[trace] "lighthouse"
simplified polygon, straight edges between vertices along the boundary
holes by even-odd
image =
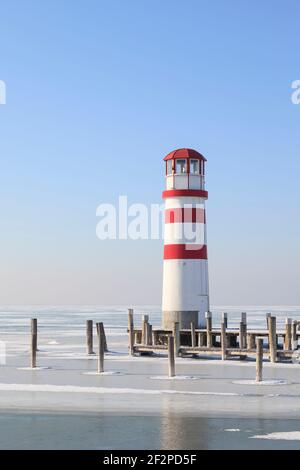
[[[205,314],[209,309],[209,294],[207,248],[205,202],[209,196],[205,188],[205,167],[206,161],[205,157],[195,150],[185,148],[173,151],[164,158],[166,173],[166,188],[162,195],[165,201],[164,250],[162,309],[163,315],[163,328],[172,329],[174,322],[179,322],[181,328],[190,328],[193,321],[196,327],[205,325]]]

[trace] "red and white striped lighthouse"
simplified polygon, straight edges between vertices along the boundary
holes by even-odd
[[[205,164],[206,160],[201,154],[194,150],[185,148],[174,151],[168,154],[164,159],[166,163],[166,189],[163,193],[165,204],[164,258],[163,277],[163,297],[162,301],[163,321],[163,328],[170,329],[175,322],[179,322],[182,328],[190,328],[192,321],[197,326],[205,326],[205,314],[209,309],[209,293],[205,204],[208,194],[205,190]]]

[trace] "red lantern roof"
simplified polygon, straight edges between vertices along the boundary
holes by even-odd
[[[177,158],[185,158],[187,159],[192,158],[199,159],[205,161],[207,161],[205,157],[201,154],[195,150],[186,148],[181,148],[183,149],[178,149],[169,153],[164,159],[164,161],[166,161]]]

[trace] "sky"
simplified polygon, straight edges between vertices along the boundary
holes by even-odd
[[[96,237],[97,207],[102,203],[117,203],[119,195],[127,195],[129,203],[160,204],[165,183],[163,157],[175,148],[190,147],[199,151],[207,157],[206,187],[209,193],[207,208],[210,296],[212,305],[300,305],[299,135],[300,107],[291,102],[292,82],[300,78],[299,33],[299,0],[106,0],[9,0],[0,0],[0,79],[6,83],[6,105],[0,105],[0,209],[1,213],[0,252],[0,304],[86,304],[159,305],[161,301],[163,240],[100,240]]]

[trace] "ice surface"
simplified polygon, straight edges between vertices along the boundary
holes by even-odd
[[[173,377],[165,376],[158,376],[150,377],[150,379],[155,380],[197,380],[198,378],[199,377],[191,376],[178,375]]]
[[[127,345],[127,306],[106,307],[102,306],[50,306],[0,307],[1,340],[5,342],[7,354],[7,364],[0,366],[0,409],[48,410],[64,412],[97,412],[161,414],[180,414],[195,416],[231,416],[235,415],[277,417],[300,417],[300,372],[298,364],[264,363],[262,387],[253,387],[255,375],[255,362],[251,360],[241,362],[237,360],[223,362],[219,360],[184,358],[176,358],[176,377],[169,379],[168,374],[168,361],[165,354],[154,356],[129,357]],[[213,308],[213,323],[218,326],[222,310],[229,313],[229,327],[239,327],[240,311],[248,311],[248,328],[266,328],[266,311],[277,315],[279,327],[284,325],[285,317],[300,318],[300,307],[224,307]],[[97,355],[87,356],[86,351],[85,324],[87,319],[103,322],[106,330],[109,352],[105,356],[105,374],[97,374]],[[38,318],[38,339],[37,370],[30,369],[30,318]],[[161,311],[158,307],[143,306],[135,308],[134,325],[141,325],[142,314],[149,314],[151,323],[158,327],[161,322]],[[273,393],[274,385],[280,385],[277,393]],[[94,348],[95,352],[97,338],[94,332]]]
[[[286,385],[289,383],[285,380],[279,380],[281,379],[277,380],[263,380],[259,382],[258,382],[255,380],[244,380],[236,381],[232,382],[235,384],[242,385],[252,385],[263,386],[282,385]]]
[[[263,435],[259,435],[251,436],[252,439],[258,439],[277,440],[289,440],[296,441],[300,440],[300,431],[293,431],[289,432],[276,432]]]
[[[194,395],[228,396],[237,396],[240,394],[234,393],[187,391],[176,390],[160,389],[162,390],[150,389],[124,388],[118,387],[114,388],[106,387],[87,387],[64,385],[63,386],[46,384],[41,385],[37,384],[8,384],[0,383],[0,391],[19,392],[31,392],[72,393],[95,394],[122,394],[155,395],[173,394]],[[105,374],[96,374],[95,375],[101,376]]]

